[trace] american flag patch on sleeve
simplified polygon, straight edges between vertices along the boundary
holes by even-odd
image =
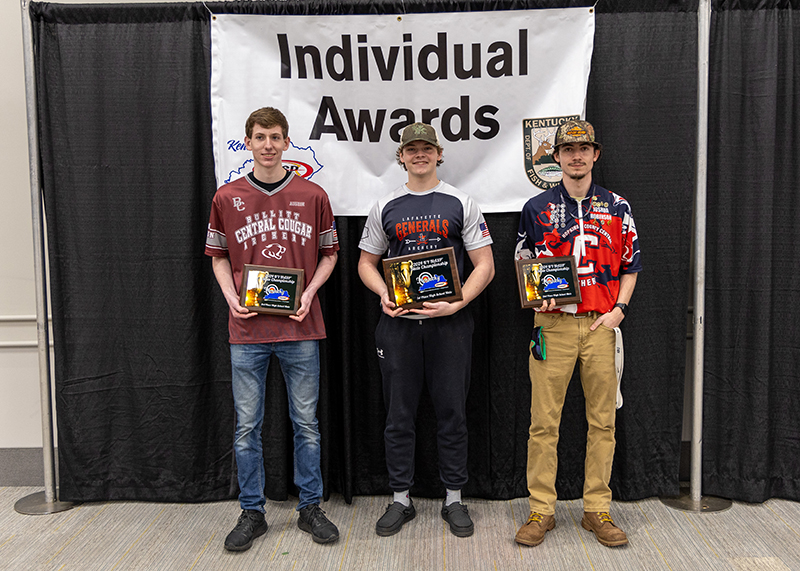
[[[481,231],[482,237],[489,237],[490,235],[490,231],[489,233],[488,227],[485,221],[481,222],[479,227]]]

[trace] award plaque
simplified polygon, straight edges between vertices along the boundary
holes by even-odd
[[[575,260],[571,255],[566,257],[549,257],[518,260],[516,264],[516,271],[521,304],[523,308],[540,307],[544,300],[555,299],[557,306],[582,302]]]
[[[281,315],[295,315],[300,306],[300,298],[302,294],[304,283],[304,269],[297,269],[245,264],[242,279],[242,284],[240,296],[240,305],[254,312]]]
[[[410,255],[384,259],[383,264],[384,275],[390,298],[397,306],[406,309],[421,308],[424,302],[457,301],[462,300],[461,285],[453,248],[449,247]]]

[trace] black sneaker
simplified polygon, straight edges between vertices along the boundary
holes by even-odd
[[[265,520],[264,514],[256,510],[243,510],[234,529],[227,536],[224,543],[224,549],[231,551],[244,551],[250,548],[254,539],[267,533],[268,525]]]
[[[469,515],[467,506],[459,502],[455,502],[447,506],[443,505],[441,513],[444,520],[449,524],[451,532],[458,537],[467,537],[472,535],[474,531],[474,525]]]
[[[311,533],[313,541],[321,544],[334,542],[339,539],[339,532],[335,525],[329,521],[324,512],[317,504],[313,504],[299,510],[298,527],[302,530]]]
[[[412,520],[417,515],[412,501],[408,507],[398,502],[394,502],[388,505],[386,511],[376,524],[376,533],[380,536],[390,536],[396,534],[406,522]]]

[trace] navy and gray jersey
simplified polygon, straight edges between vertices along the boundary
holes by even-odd
[[[492,239],[480,209],[468,195],[441,180],[435,188],[421,192],[416,192],[403,185],[378,201],[369,213],[358,248],[376,255],[382,255],[388,251],[388,257],[404,256],[442,248],[453,247],[460,277],[464,278],[464,252],[493,244]]]

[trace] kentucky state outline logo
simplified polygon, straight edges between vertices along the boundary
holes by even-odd
[[[278,286],[274,284],[268,284],[259,292],[264,300],[274,300],[287,301],[290,299],[288,291],[283,289]]]
[[[290,141],[290,148],[283,153],[282,164],[285,169],[292,172],[298,176],[311,180],[313,176],[324,167],[319,161],[315,150],[310,146],[302,147],[295,145],[294,141]],[[232,138],[227,143],[227,151],[236,153],[240,152],[247,153],[247,158],[235,159],[237,166],[234,170],[229,171],[227,176],[223,182],[228,183],[235,179],[245,175],[253,169],[253,160],[252,155],[243,142]]]
[[[429,272],[422,272],[417,278],[417,282],[419,286],[418,291],[421,293],[425,291],[432,290],[439,288],[447,287],[448,283],[446,278],[442,275],[436,274],[432,274]]]
[[[542,190],[546,190],[555,186],[561,181],[562,175],[561,169],[552,156],[556,133],[560,125],[570,120],[581,118],[577,115],[532,119],[523,119],[522,123],[523,129],[523,142],[524,164],[527,176],[534,186]]]
[[[542,280],[543,287],[543,291],[546,293],[567,289],[569,288],[569,283],[563,278],[554,276],[548,273]]]

